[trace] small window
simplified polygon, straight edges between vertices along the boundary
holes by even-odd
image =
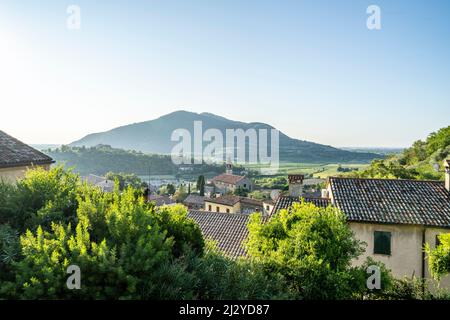
[[[230,213],[230,209],[228,207],[226,210],[226,213]]]
[[[391,233],[389,232],[375,231],[374,234],[374,254],[392,255],[391,254]]]
[[[216,212],[220,212],[220,207],[217,206],[216,208]]]
[[[208,205],[208,211],[212,211],[212,206],[210,205]]]

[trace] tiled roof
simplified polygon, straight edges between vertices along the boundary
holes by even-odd
[[[242,199],[238,196],[230,195],[226,195],[215,198],[205,198],[205,202],[209,202],[219,204],[232,206],[239,202]]]
[[[9,167],[24,166],[35,165],[50,164],[54,162],[52,158],[12,137],[0,130],[0,168]]]
[[[220,175],[215,177],[211,180],[213,183],[216,182],[221,182],[229,184],[235,184],[239,182],[241,180],[245,178],[244,176],[235,175],[231,174],[222,174]]]
[[[205,238],[208,238],[217,241],[217,247],[228,256],[233,257],[244,256],[246,252],[242,242],[248,237],[248,231],[247,226],[249,215],[241,214],[218,213],[214,212],[192,210],[189,212],[188,217],[193,219],[199,226]]]
[[[186,197],[186,199],[182,202],[192,204],[204,205],[204,203],[205,197],[203,196],[192,194],[191,194]]]
[[[347,215],[349,221],[354,221],[397,224],[410,224],[443,227],[450,227],[450,194],[445,188],[443,182],[435,181],[430,181],[391,179],[371,179],[337,178],[331,177],[329,181],[335,205]]]
[[[148,201],[151,202],[155,202],[156,207],[157,206],[160,206],[173,204],[176,202],[169,197],[170,196],[164,195],[156,195],[152,194],[148,196]]]
[[[330,200],[325,198],[319,198],[305,197],[299,198],[301,197],[284,196],[280,196],[277,200],[274,207],[272,211],[272,215],[273,214],[283,209],[288,209],[294,204],[292,203],[300,202],[302,198],[303,200],[304,198],[305,202],[312,203],[317,206],[320,207],[326,207],[330,204]]]
[[[240,200],[240,201],[242,205],[259,206],[263,207],[263,201],[255,199],[245,197],[241,197]]]

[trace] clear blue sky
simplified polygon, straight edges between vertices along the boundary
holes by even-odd
[[[107,130],[120,125],[148,120],[178,109],[200,112],[207,111],[237,120],[267,122],[293,137],[338,146],[405,146],[450,123],[450,1],[349,0],[309,1],[220,0],[102,1],[31,1],[1,0],[0,8],[0,128],[29,143],[68,143],[89,133]],[[376,3],[381,9],[382,30],[373,31],[366,29],[366,7]],[[81,31],[70,31],[66,28],[67,6],[76,3],[81,9]]]

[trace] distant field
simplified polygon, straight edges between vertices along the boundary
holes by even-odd
[[[309,174],[316,178],[325,178],[331,176],[337,175],[341,173],[337,171],[339,164],[321,164],[313,163],[315,164],[305,163],[281,163],[277,176],[284,176],[288,174],[300,173],[303,174]],[[341,166],[345,168],[354,168],[360,170],[367,168],[370,164],[342,164]],[[247,168],[255,170],[261,168],[261,165],[246,165]]]
[[[375,153],[379,154],[384,155],[398,154],[404,151],[405,148],[397,148],[369,147],[341,147],[340,149],[348,151],[357,152],[364,152]]]

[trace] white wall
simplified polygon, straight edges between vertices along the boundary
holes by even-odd
[[[359,265],[363,263],[369,255],[375,260],[382,262],[392,271],[393,276],[400,279],[406,277],[410,277],[415,276],[420,278],[422,275],[423,248],[422,243],[424,227],[420,226],[406,225],[396,225],[374,224],[351,222],[349,224],[354,233],[356,238],[363,241],[367,244],[366,250],[358,259],[354,261],[354,265]],[[373,254],[374,235],[374,231],[382,231],[391,232],[391,255]],[[430,244],[431,248],[435,248],[435,235],[443,233],[449,233],[450,229],[430,228],[425,228],[425,242]],[[441,286],[450,289],[450,277],[446,276],[440,283]],[[429,272],[427,262],[425,258],[425,278],[431,278]]]
[[[9,183],[15,183],[18,179],[22,179],[24,177],[27,170],[33,168],[33,167],[32,167],[23,166],[19,167],[0,168],[0,180],[2,180]],[[34,168],[38,167],[42,167],[47,170],[50,168],[50,165],[46,165],[42,166],[35,166]]]

